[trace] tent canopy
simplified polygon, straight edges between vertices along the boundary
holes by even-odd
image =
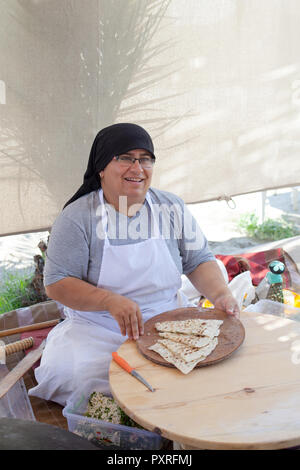
[[[300,2],[296,0],[188,0],[75,0],[0,0],[0,158],[1,176],[0,235],[48,229],[65,203],[81,184],[92,142],[99,129],[115,122],[134,122],[146,128],[153,137],[157,159],[152,186],[176,193],[188,203],[207,201],[273,188],[300,185],[300,29]]]

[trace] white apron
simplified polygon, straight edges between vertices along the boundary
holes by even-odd
[[[46,346],[42,357],[40,366],[34,371],[38,385],[29,391],[30,395],[57,402],[64,406],[70,398],[71,394],[84,384],[90,381],[97,384],[97,390],[103,393],[110,393],[108,373],[112,353],[126,340],[128,336],[122,336],[117,321],[107,312],[87,312],[74,310],[65,307],[66,319],[52,330],[48,336]],[[144,322],[157,314],[183,306],[188,306],[188,300],[181,295],[178,301],[178,292],[181,286],[181,274],[177,268],[166,244],[160,234],[157,222],[154,220],[154,237],[138,243],[126,245],[111,245],[107,236],[107,212],[102,219],[105,236],[103,254],[98,286],[129,298],[137,303],[141,310]],[[154,212],[150,196],[148,193],[146,198],[154,219]],[[104,204],[102,189],[99,193],[100,204]]]

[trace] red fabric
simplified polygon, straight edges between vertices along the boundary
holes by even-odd
[[[236,254],[232,255],[216,255],[216,258],[222,261],[226,268],[230,281],[236,276],[245,270],[241,268],[241,259],[245,260],[245,264],[248,263],[253,285],[257,286],[268,272],[268,266],[271,261],[278,260],[282,262],[286,265],[284,256],[284,252],[282,248],[278,248],[261,252]],[[285,271],[282,275],[283,279],[283,287],[288,288],[291,286],[291,278],[287,268],[287,266]]]
[[[21,340],[26,338],[31,337],[34,339],[34,344],[32,348],[25,350],[25,354],[28,354],[29,352],[38,348],[42,342],[53,328],[54,327],[48,327],[50,328],[45,328],[38,330],[34,330],[21,333]],[[32,366],[32,370],[39,366],[40,362],[40,360],[39,360]]]

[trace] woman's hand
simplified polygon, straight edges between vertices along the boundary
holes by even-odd
[[[69,277],[61,280],[51,285],[46,288],[47,295],[51,298],[58,301],[70,308],[85,311],[97,311],[102,310],[109,311],[113,318],[118,322],[122,335],[127,335],[131,339],[138,339],[139,335],[143,335],[143,324],[142,315],[138,304],[125,297],[107,290],[96,287],[86,282],[76,278]]]
[[[215,308],[217,308],[224,311],[229,315],[231,315],[237,318],[239,318],[240,312],[238,305],[234,297],[230,294],[223,294],[221,295],[215,299],[214,304]]]
[[[127,333],[128,338],[136,340],[144,333],[142,315],[138,304],[131,300],[121,295],[113,293],[107,297],[106,302],[106,308],[114,319],[118,322],[120,329],[122,335],[125,336]]]
[[[221,270],[216,261],[209,261],[199,265],[194,271],[187,276],[197,290],[213,304],[217,308],[224,311],[229,315],[239,317],[239,307],[229,288],[225,280]]]

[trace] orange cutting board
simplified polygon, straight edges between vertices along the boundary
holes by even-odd
[[[169,367],[176,367],[166,361],[157,353],[148,349],[152,345],[157,342],[158,339],[162,339],[155,328],[155,322],[194,319],[214,319],[223,320],[218,338],[218,343],[213,352],[202,361],[197,364],[196,367],[201,367],[213,364],[223,360],[227,358],[240,347],[244,340],[245,336],[245,330],[243,325],[239,319],[228,315],[223,311],[216,309],[207,309],[199,307],[192,307],[188,308],[181,308],[165,312],[154,317],[147,321],[144,326],[144,335],[139,338],[136,342],[139,350],[147,359],[161,365]]]

